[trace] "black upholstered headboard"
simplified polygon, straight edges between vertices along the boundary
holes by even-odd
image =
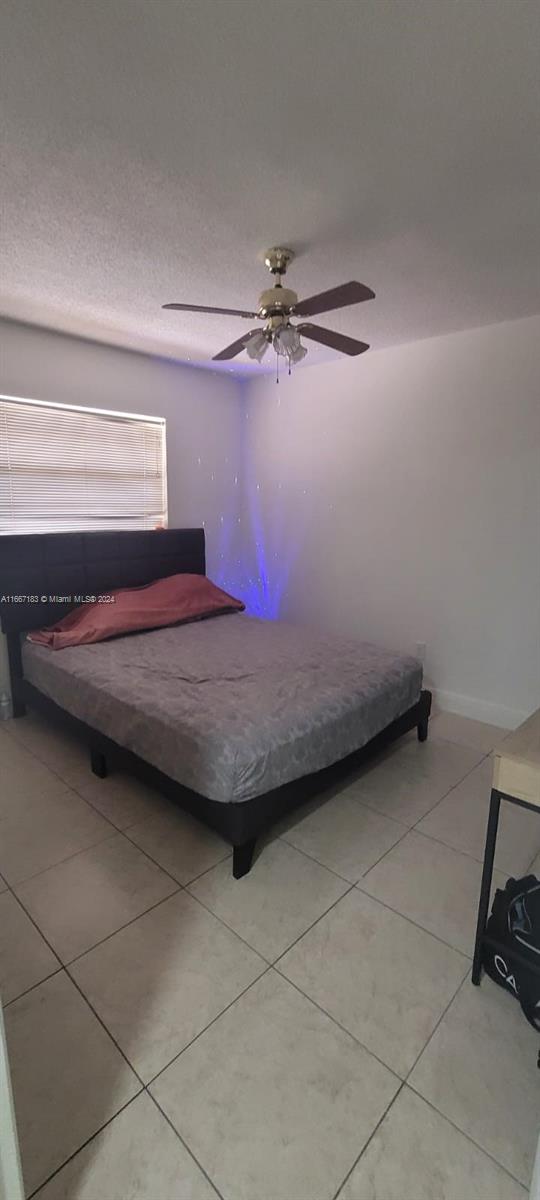
[[[161,578],[180,573],[205,574],[205,537],[203,529],[170,529],[153,531],[80,532],[0,536],[0,625],[5,634],[15,634],[52,624],[82,602],[75,598],[102,594],[115,588],[140,586]]]

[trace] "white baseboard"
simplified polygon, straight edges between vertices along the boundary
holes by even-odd
[[[435,707],[443,711],[451,712],[507,729],[515,729],[529,716],[528,712],[511,708],[474,697],[440,689],[435,689],[434,694]]]

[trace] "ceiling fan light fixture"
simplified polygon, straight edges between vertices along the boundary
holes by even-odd
[[[280,328],[275,334],[273,340],[274,348],[277,354],[290,359],[300,346],[300,336],[295,328],[289,325]]]
[[[247,342],[245,349],[248,355],[251,359],[261,362],[268,347],[268,342],[265,336],[262,332],[259,332]]]
[[[290,357],[290,362],[295,365],[296,365],[303,360],[307,354],[307,349],[303,346],[299,340],[298,346],[291,352]]]

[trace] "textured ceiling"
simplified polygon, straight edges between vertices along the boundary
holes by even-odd
[[[540,6],[532,0],[156,0],[3,0],[2,311],[5,315],[89,337],[203,363],[250,326],[234,318],[162,312],[166,300],[251,308],[269,278],[259,259],[266,246],[282,242],[299,252],[287,281],[303,296],[355,277],[375,289],[377,300],[328,316],[327,325],[368,341],[376,348],[540,311],[539,84]],[[333,355],[311,347],[308,361]]]

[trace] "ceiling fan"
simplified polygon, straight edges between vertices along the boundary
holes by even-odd
[[[308,352],[301,342],[301,336],[351,356],[358,355],[369,349],[368,344],[304,320],[298,325],[291,325],[290,317],[305,318],[375,298],[374,292],[368,287],[354,280],[300,301],[294,291],[282,285],[281,279],[296,255],[289,249],[274,247],[265,253],[265,263],[275,280],[274,285],[260,294],[258,311],[250,311],[227,308],[174,303],[163,304],[164,309],[232,315],[248,319],[258,319],[265,322],[263,328],[252,329],[213,357],[214,361],[228,360],[237,356],[245,349],[249,357],[260,362],[271,344],[277,355],[288,360],[289,368],[303,359]]]

